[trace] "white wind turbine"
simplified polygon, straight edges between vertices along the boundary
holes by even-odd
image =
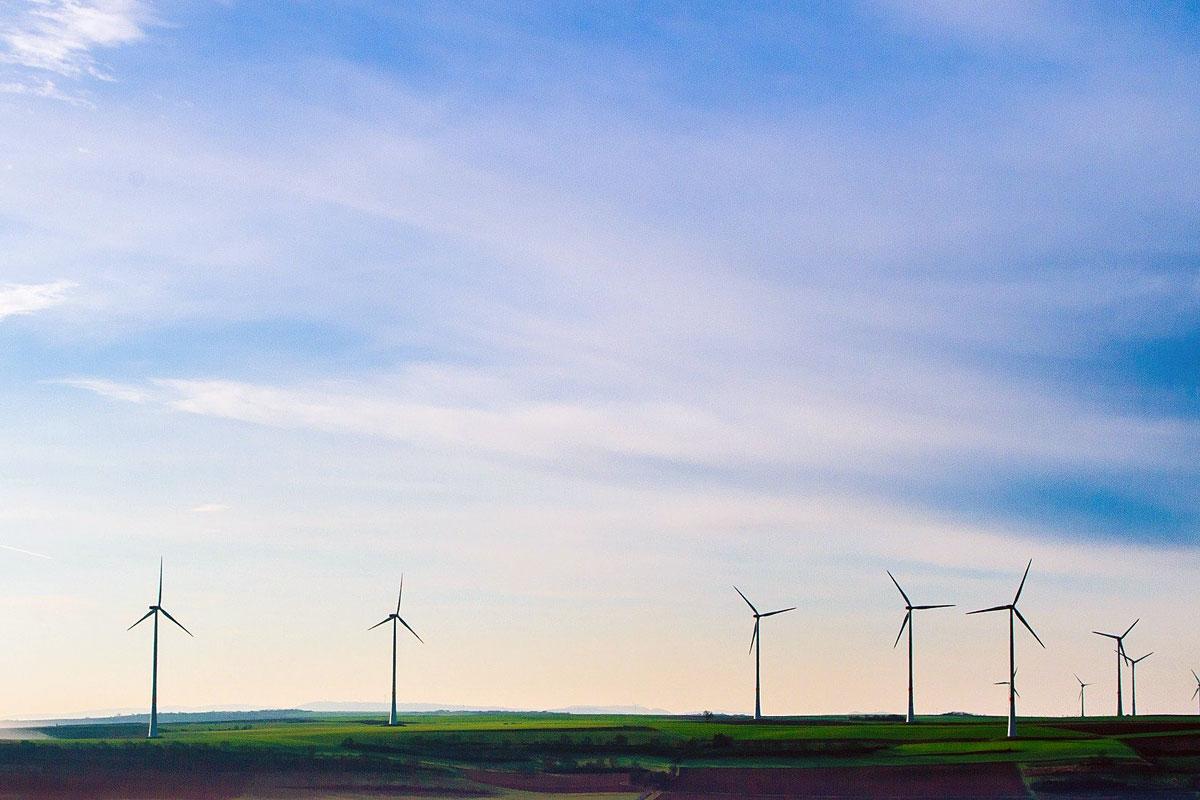
[[[887,570],[889,576],[901,595],[905,603],[906,613],[899,632],[893,647],[897,646],[907,626],[908,634],[908,703],[906,719],[906,724],[915,722],[914,703],[914,666],[913,643],[913,611],[952,607],[954,604],[925,605],[912,605],[909,598],[893,575]]]
[[[164,616],[190,636],[194,635],[173,617],[162,605],[163,577],[163,565],[160,557],[160,571],[157,602],[149,607],[148,612],[126,630],[131,630],[142,622],[153,616],[152,678],[150,719],[148,733],[148,738],[154,738],[158,736],[157,703],[158,663],[159,614]]]
[[[391,704],[388,726],[395,726],[397,722],[397,642],[398,624],[404,626],[419,642],[424,643],[421,638],[399,614],[401,605],[403,588],[403,576],[402,574],[399,589],[396,611],[367,630],[372,630],[391,621],[393,626],[392,647],[392,659]]]
[[[1014,617],[1020,621],[1044,649],[1045,646],[1018,609],[1017,605],[1030,569],[1032,560],[1030,559],[1012,603],[970,612],[967,614],[975,614],[999,611],[1008,611],[1009,623],[1009,672],[1010,678],[1008,682],[1009,690],[1009,708],[1007,730],[1007,736],[1011,738],[1016,736],[1016,699],[1019,695],[1016,690],[1015,680],[1016,676],[1015,651],[1015,628]]]
[[[764,613],[759,613],[755,607],[735,585],[735,590],[751,609],[754,619],[754,626],[750,648],[755,654],[755,709],[754,720],[761,720],[762,716],[761,711],[761,647],[760,624],[761,619],[796,609],[792,607]]]

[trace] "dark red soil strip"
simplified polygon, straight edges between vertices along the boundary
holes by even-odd
[[[1023,800],[1029,796],[1016,764],[976,764],[972,765],[920,766],[877,766],[850,768],[683,768],[664,798],[698,800],[702,797],[778,797],[835,798],[849,800],[885,798],[978,798],[982,800]]]

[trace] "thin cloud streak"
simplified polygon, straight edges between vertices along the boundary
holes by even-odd
[[[53,560],[51,556],[17,547],[8,545],[0,544],[0,549],[18,553],[42,559]]]
[[[284,388],[224,380],[159,379],[142,386],[81,378],[63,383],[116,400],[155,404],[188,413],[270,426],[376,436],[429,447],[543,459],[568,458],[593,452],[633,458],[653,458],[707,466],[758,465],[858,466],[871,472],[889,463],[906,470],[916,462],[930,466],[954,464],[964,455],[1038,464],[1089,468],[1185,468],[1200,442],[1200,424],[1186,419],[1153,419],[1097,411],[1029,390],[1008,394],[987,388],[987,378],[962,376],[956,384],[944,371],[939,377],[942,396],[912,394],[866,400],[870,387],[859,396],[806,390],[802,385],[726,386],[721,397],[707,397],[703,405],[664,401],[515,401],[499,404],[481,397],[461,398],[456,404],[423,400],[420,386],[401,379],[398,386]],[[792,402],[767,399],[791,396]]]

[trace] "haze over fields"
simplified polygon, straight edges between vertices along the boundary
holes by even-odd
[[[1200,657],[1195,588],[1200,491],[1200,68],[1196,9],[1105,3],[1100,9],[1032,0],[977,5],[871,0],[795,10],[783,4],[581,4],[218,2],[190,0],[18,0],[0,7],[0,642],[0,719],[141,706],[148,701],[149,631],[124,632],[153,602],[158,558],[165,557],[165,604],[197,637],[162,631],[162,708],[293,707],[312,700],[385,703],[390,686],[388,634],[365,629],[391,610],[403,571],[405,617],[427,643],[402,642],[398,670],[402,702],[534,709],[586,705],[751,711],[750,619],[732,583],[763,607],[800,606],[763,627],[764,713],[903,712],[906,654],[890,648],[903,614],[888,568],[917,602],[959,604],[917,618],[918,711],[1003,713],[1007,630],[998,614],[967,618],[961,611],[1008,602],[1028,558],[1034,559],[1021,607],[1048,647],[1018,638],[1022,714],[1073,714],[1079,673],[1095,710],[1111,712],[1115,688],[1110,643],[1088,633],[1140,622],[1127,647],[1157,654],[1138,669],[1139,712],[1187,712]]]

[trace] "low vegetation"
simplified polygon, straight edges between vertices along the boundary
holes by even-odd
[[[796,776],[834,781],[839,769],[852,768],[880,776],[913,768],[995,765],[1036,795],[1049,797],[1081,787],[1163,786],[1186,792],[1200,788],[1200,717],[1068,720],[1048,719],[1024,720],[1021,739],[1006,740],[1002,718],[929,717],[912,726],[888,720],[839,717],[772,720],[760,723],[729,717],[659,717],[481,713],[409,715],[394,729],[371,719],[329,716],[283,721],[249,720],[163,723],[159,740],[146,741],[144,726],[129,723],[51,726],[39,730],[49,738],[0,744],[0,783],[26,786],[22,796],[40,797],[38,779],[51,782],[67,795],[90,780],[117,781],[127,793],[140,776],[160,788],[168,775],[174,796],[189,797],[188,781],[225,781],[233,798],[269,776],[285,776],[298,785],[383,786],[439,796],[479,796],[479,787],[525,782],[576,787],[571,792],[668,789],[704,774],[730,777],[744,770],[771,770],[772,780],[796,783]],[[703,773],[714,768],[739,772]]]

